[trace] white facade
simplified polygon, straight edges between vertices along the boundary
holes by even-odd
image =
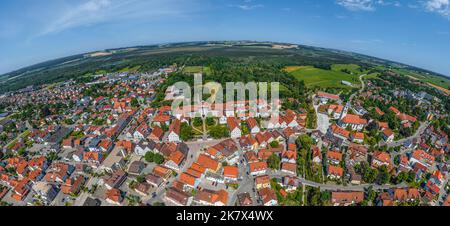
[[[168,141],[171,142],[180,142],[180,138],[179,135],[172,131],[168,136]]]

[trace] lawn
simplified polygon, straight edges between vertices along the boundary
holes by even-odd
[[[319,69],[312,66],[298,66],[295,71],[292,67],[285,69],[286,71],[291,70],[290,74],[291,74],[300,80],[303,80],[308,87],[333,88],[338,88],[351,89],[351,87],[341,84],[341,81],[347,81],[352,83],[356,86],[361,86],[357,75],[351,75],[340,71]]]

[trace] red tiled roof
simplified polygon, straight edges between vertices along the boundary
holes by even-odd
[[[219,163],[217,160],[215,160],[208,156],[203,154],[201,154],[198,158],[197,163],[202,166],[209,169],[214,170],[214,171],[218,169]]]
[[[390,154],[386,152],[379,151],[375,151],[373,155],[373,158],[377,160],[385,163],[389,163],[390,165],[391,159]]]
[[[228,117],[227,119],[227,123],[230,130],[231,131],[232,131],[236,128],[239,128],[239,124],[237,119],[233,117]]]
[[[317,96],[318,95],[320,97],[324,97],[330,99],[338,100],[341,98],[337,95],[331,94],[323,92],[318,92]]]
[[[361,117],[357,115],[347,114],[342,120],[343,123],[348,124],[364,125],[367,124],[367,120],[362,118]]]
[[[233,178],[237,179],[238,177],[238,168],[235,166],[224,166],[223,169],[223,173],[224,177]]]
[[[392,106],[388,109],[390,110],[396,114],[400,114],[400,111],[396,108]]]
[[[178,135],[180,135],[181,125],[181,121],[177,119],[175,119],[170,126],[169,131],[169,133],[173,132]]]
[[[328,174],[331,175],[337,175],[341,177],[343,176],[343,171],[344,171],[342,167],[337,166],[329,165],[328,170]]]
[[[335,151],[329,151],[326,153],[327,159],[338,160],[336,161],[341,161],[342,159],[343,154],[339,152]]]
[[[268,167],[266,162],[252,162],[254,163],[249,163],[250,172],[255,172],[260,171],[268,169],[266,168]]]

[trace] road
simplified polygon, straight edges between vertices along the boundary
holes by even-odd
[[[257,195],[255,186],[254,177],[250,176],[249,175],[249,169],[247,166],[246,161],[244,158],[244,154],[241,148],[240,151],[240,157],[238,161],[239,163],[239,175],[242,175],[242,180],[239,181],[239,185],[238,189],[234,192],[230,199],[229,204],[229,205],[233,205],[235,204],[237,199],[237,195],[245,192],[249,193],[253,201],[253,204],[256,205],[258,204],[258,195]]]
[[[443,186],[440,190],[439,196],[438,199],[435,204],[436,206],[440,206],[441,204],[442,203],[443,203],[447,196],[446,197],[447,193],[446,190],[446,186],[449,181],[449,177],[448,175],[444,181]]]
[[[333,184],[325,184],[319,183],[312,181],[299,177],[297,177],[300,181],[302,184],[314,187],[320,187],[321,190],[334,191],[339,191],[337,190],[346,191],[363,191],[371,187],[375,190],[384,190],[394,188],[405,188],[409,186],[405,184],[393,185],[380,185],[372,184],[350,185],[346,185],[348,186]],[[286,176],[292,176],[289,174],[287,174],[279,172],[269,174],[273,177],[280,178]]]
[[[367,75],[365,74],[362,75],[361,76],[360,74],[359,79],[361,83],[361,88],[356,92],[349,97],[349,99],[348,103],[351,103],[353,99],[356,95],[362,93],[365,88],[365,84],[363,80],[363,77]]]
[[[395,141],[387,144],[388,147],[397,147],[403,145],[406,141],[410,140],[411,141],[420,137],[420,136],[426,129],[429,125],[429,122],[421,122],[421,124],[413,136]],[[384,141],[381,141],[379,144],[379,146],[382,146],[386,144]]]

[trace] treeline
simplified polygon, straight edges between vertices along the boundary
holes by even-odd
[[[340,63],[344,64],[351,63],[361,64],[361,60],[353,56],[327,50],[303,47],[297,50],[277,50],[265,48],[237,47],[226,47],[220,48],[214,47],[196,46],[191,44],[187,46],[179,45],[172,47],[159,49],[155,47],[150,48],[142,47],[134,51],[117,53],[109,56],[86,58],[80,55],[48,62],[32,67],[14,72],[14,78],[0,86],[0,93],[17,90],[32,85],[40,85],[57,82],[62,82],[72,79],[77,79],[84,76],[99,73],[117,72],[126,68],[133,68],[139,66],[139,71],[149,71],[173,64],[193,66],[204,65],[209,65],[217,72],[230,74],[227,78],[237,78],[241,75],[243,79],[248,79],[260,78],[255,81],[267,81],[267,77],[275,75],[277,80],[286,84],[290,78],[280,78],[286,75],[275,71],[283,66],[292,65],[313,65],[319,68],[330,68],[331,64]],[[238,66],[227,70],[226,68],[230,62]],[[247,67],[249,62],[252,66],[241,72],[237,71]],[[297,83],[286,88],[294,88]],[[270,70],[266,67],[276,66]],[[88,80],[80,79],[81,82]],[[293,91],[295,96],[297,91]]]

